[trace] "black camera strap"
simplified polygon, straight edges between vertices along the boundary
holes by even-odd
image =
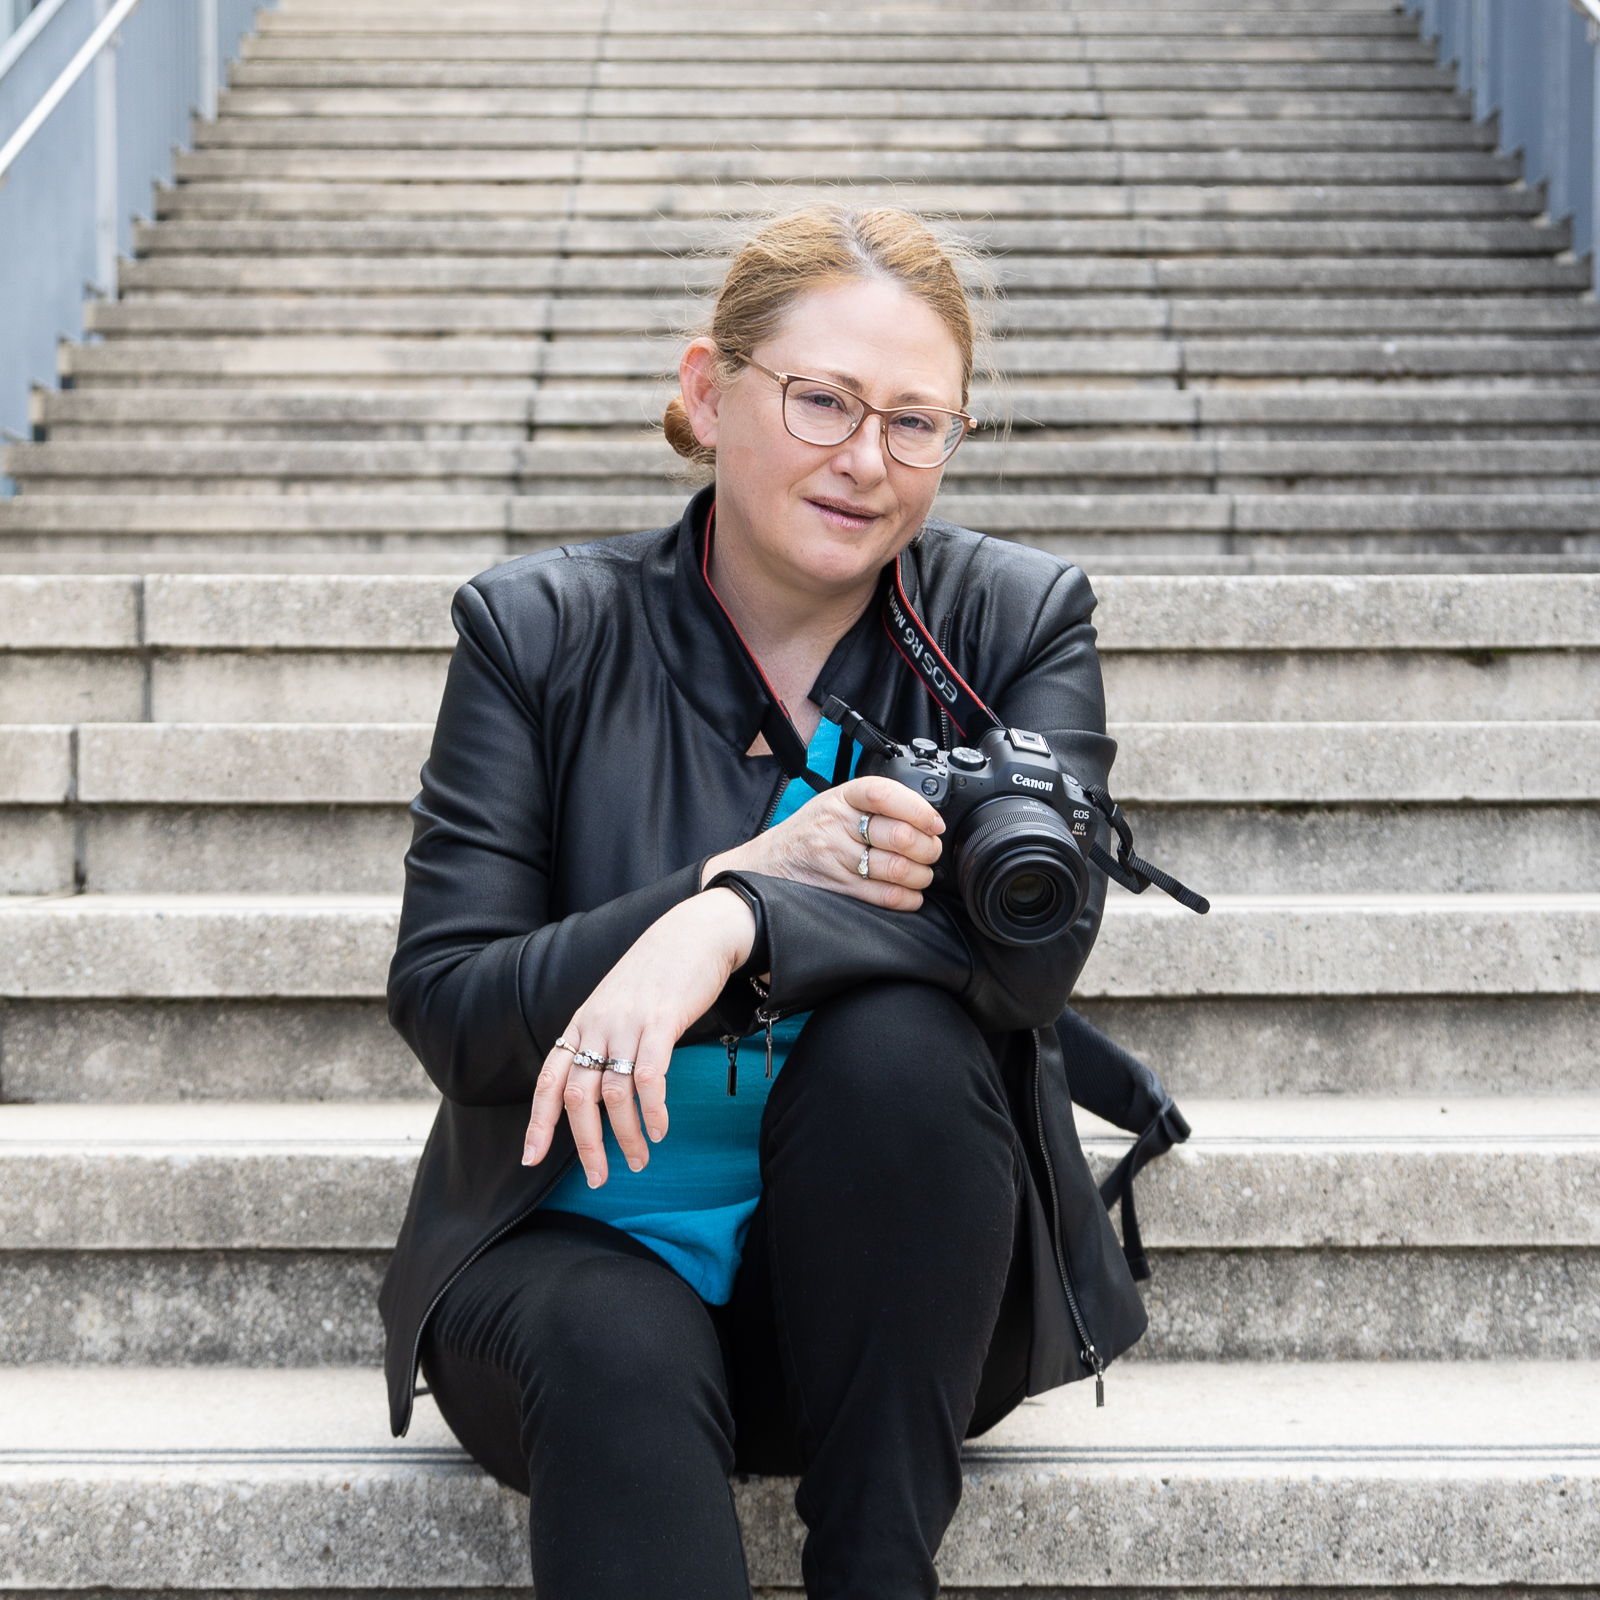
[[[883,624],[894,645],[965,740],[975,742],[1003,724],[970,687],[943,652],[909,600],[904,587],[899,556],[893,564],[892,580],[885,586],[882,616]]]
[[[975,693],[948,659],[912,605],[904,589],[900,560],[896,558],[891,582],[884,587],[883,624],[899,652],[964,738],[972,742],[1005,725]],[[1134,853],[1131,828],[1106,790],[1096,785],[1085,785],[1083,790],[1118,835],[1118,851],[1115,859],[1095,841],[1088,850],[1089,860],[1130,892],[1139,894],[1153,884],[1192,911],[1204,915],[1210,910],[1209,901]]]

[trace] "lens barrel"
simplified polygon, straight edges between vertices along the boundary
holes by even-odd
[[[968,817],[955,842],[957,884],[969,915],[992,939],[1012,945],[1033,945],[1056,938],[1078,919],[1088,898],[1089,878],[1086,862],[1063,817],[1037,800],[1005,795],[981,806]]]

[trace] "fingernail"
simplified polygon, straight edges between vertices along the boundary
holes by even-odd
[[[630,1159],[628,1164],[631,1170],[635,1173],[643,1170],[644,1164],[643,1160]]]
[[[663,1136],[662,1132],[658,1130],[650,1130],[649,1135],[652,1142],[660,1142]]]
[[[535,1159],[532,1147],[525,1147],[521,1159],[521,1164],[528,1166],[535,1164]]]
[[[592,1189],[600,1187],[600,1179],[592,1174],[587,1174],[587,1180],[588,1186]]]

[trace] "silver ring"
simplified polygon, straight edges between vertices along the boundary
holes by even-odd
[[[856,870],[859,876],[864,879],[869,878],[870,847],[863,850]]]
[[[576,1050],[573,1056],[573,1065],[602,1072],[606,1064],[606,1058],[586,1050]]]
[[[567,1041],[564,1036],[559,1036],[554,1043],[553,1049],[558,1049],[565,1050],[576,1055],[578,1050],[576,1046]]]
[[[857,831],[861,840],[864,844],[870,844],[869,833],[870,814],[864,813],[859,818]]]
[[[606,1070],[615,1072],[623,1076],[631,1076],[636,1062],[625,1058],[609,1058],[605,1059],[604,1065]]]

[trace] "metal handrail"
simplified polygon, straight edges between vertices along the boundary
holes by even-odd
[[[0,46],[0,78],[1,80],[67,0],[48,0],[30,13],[10,39]]]
[[[0,184],[22,151],[100,53],[111,41],[120,27],[137,8],[142,0],[118,0],[0,151]]]

